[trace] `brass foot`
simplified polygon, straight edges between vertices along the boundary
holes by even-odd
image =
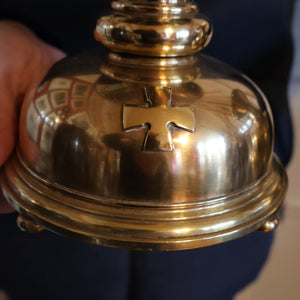
[[[43,231],[44,228],[37,224],[35,222],[32,218],[26,215],[19,214],[18,218],[17,219],[17,224],[20,229],[25,232],[30,233],[38,233],[42,231]]]
[[[262,232],[266,232],[265,233],[273,231],[278,227],[279,223],[279,218],[276,216],[271,219],[270,219],[263,224],[258,230]]]

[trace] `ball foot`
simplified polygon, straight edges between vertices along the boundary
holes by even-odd
[[[266,232],[265,233],[273,231],[278,227],[279,223],[279,218],[276,216],[271,219],[270,219],[263,224],[258,230],[262,232]]]
[[[38,233],[42,231],[43,231],[43,227],[35,223],[34,219],[26,215],[20,214],[19,215],[17,219],[17,224],[20,229],[25,232],[30,233]]]

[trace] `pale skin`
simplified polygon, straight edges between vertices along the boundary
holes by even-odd
[[[13,151],[17,143],[18,123],[19,114],[23,102],[30,101],[34,94],[37,87],[48,71],[53,64],[65,56],[63,52],[54,47],[47,44],[38,38],[35,34],[22,24],[11,21],[0,21],[0,167],[4,164]],[[0,192],[0,214],[14,212],[13,208],[9,205]]]

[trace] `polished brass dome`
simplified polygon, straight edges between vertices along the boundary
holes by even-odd
[[[22,109],[19,146],[15,154],[5,166],[2,176],[2,187],[7,198],[20,214],[19,225],[26,230],[35,231],[46,228],[58,233],[102,245],[140,250],[177,250],[207,246],[240,237],[255,230],[269,231],[276,228],[278,211],[283,203],[287,187],[287,177],[283,167],[273,152],[273,125],[271,113],[265,96],[251,80],[225,64],[210,57],[195,53],[205,47],[212,35],[211,25],[205,18],[197,16],[197,7],[188,1],[121,1],[112,3],[114,14],[100,19],[95,30],[95,37],[114,52],[109,52],[103,47],[64,60],[55,65],[38,89],[31,103]]]

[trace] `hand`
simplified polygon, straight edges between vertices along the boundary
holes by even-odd
[[[33,97],[37,87],[53,64],[65,56],[63,52],[43,42],[32,32],[25,26],[16,22],[10,21],[0,21],[0,115],[0,167],[4,164],[12,152],[16,144],[18,128],[18,113],[23,101],[29,101]],[[5,213],[12,212],[13,208],[7,202],[0,191],[0,213]]]

